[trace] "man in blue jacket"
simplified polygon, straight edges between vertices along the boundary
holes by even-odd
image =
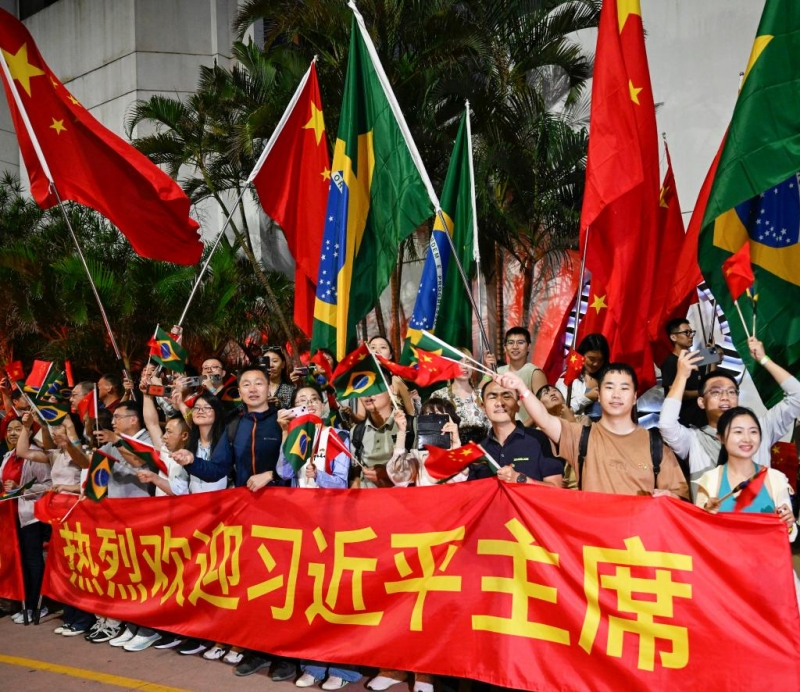
[[[241,417],[230,423],[208,459],[198,458],[186,449],[174,453],[173,458],[176,462],[188,467],[189,473],[205,481],[212,482],[228,476],[232,471],[236,488],[244,486],[254,492],[268,485],[285,485],[276,472],[282,439],[282,431],[277,421],[277,410],[269,404],[269,381],[263,370],[257,367],[247,367],[239,374],[238,385],[245,411]],[[260,652],[247,652],[234,671],[237,676],[249,675],[272,664],[267,655]],[[284,659],[276,659],[271,676],[274,682],[294,678],[297,669],[294,663]]]

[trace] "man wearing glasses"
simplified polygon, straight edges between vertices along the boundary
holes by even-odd
[[[717,423],[723,412],[739,404],[738,384],[732,374],[721,370],[710,372],[701,378],[697,401],[700,408],[705,410],[709,424],[701,428],[689,427],[680,424],[678,418],[683,395],[692,372],[697,370],[696,362],[702,359],[702,353],[683,351],[678,358],[677,372],[675,380],[666,397],[661,413],[659,425],[664,440],[677,455],[688,460],[693,483],[708,470],[716,467],[721,444],[717,436]],[[785,398],[759,418],[762,430],[762,443],[754,456],[754,462],[767,467],[771,465],[770,448],[793,428],[795,418],[800,417],[800,382],[786,370],[770,359],[765,353],[762,342],[754,337],[749,337],[748,344],[752,357],[769,372],[785,393]],[[696,489],[692,483],[693,496]]]
[[[669,392],[676,377],[679,356],[692,347],[694,337],[696,332],[685,318],[676,318],[667,323],[665,329],[673,349],[660,366],[664,392]],[[689,379],[686,384],[680,411],[679,420],[682,425],[702,427],[706,424],[706,416],[697,403],[701,373],[699,370],[693,370]],[[713,370],[717,366],[710,366],[708,370]]]
[[[528,361],[531,339],[530,332],[524,327],[514,326],[505,333],[504,346],[507,364],[497,368],[498,374],[510,372],[518,376],[530,391],[536,392],[542,387],[548,384],[545,374],[539,367]],[[524,408],[520,408],[517,414],[517,419],[525,425],[530,425],[530,416]],[[496,367],[496,357],[491,353],[486,353],[485,362],[488,367]],[[489,381],[488,377],[483,379],[484,384]]]

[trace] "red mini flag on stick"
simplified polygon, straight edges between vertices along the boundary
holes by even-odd
[[[264,150],[258,163],[250,176],[265,212],[282,228],[290,251],[295,260],[295,296],[294,321],[309,336],[312,331],[316,287],[331,171],[321,100],[315,65],[312,63]]]
[[[750,245],[749,241],[743,244],[741,248],[727,259],[723,264],[724,277],[732,296],[735,302],[749,288],[753,285],[755,278],[752,268],[750,252]]]
[[[754,476],[746,480],[739,484],[740,493],[735,502],[734,512],[741,512],[753,503],[758,495],[763,485],[766,478],[767,468],[761,466]]]
[[[579,377],[583,370],[585,360],[584,356],[572,350],[568,356],[567,361],[567,366],[564,378],[565,385],[569,386]]]
[[[98,416],[98,407],[97,402],[96,387],[87,393],[85,397],[77,404],[77,412],[82,422],[85,421],[88,417],[96,420]]]
[[[327,428],[328,432],[327,445],[325,449],[325,465],[326,473],[332,474],[332,462],[338,454],[343,453],[351,459],[351,461],[355,461],[355,458],[348,448],[346,444],[332,427]]]
[[[25,379],[24,369],[21,361],[14,361],[9,363],[3,367],[8,378],[12,382],[18,382]]]
[[[186,265],[197,264],[204,249],[199,237],[197,222],[189,217],[190,201],[175,181],[131,145],[102,126],[61,83],[46,64],[26,27],[8,12],[0,10],[0,65],[6,93],[20,148],[30,179],[31,193],[39,206],[46,209],[59,203],[51,182],[55,185],[62,199],[75,201],[94,209],[111,221],[128,239],[136,252],[143,257]]]
[[[456,449],[447,450],[428,445],[425,446],[429,453],[428,459],[425,463],[425,468],[430,476],[439,480],[448,478],[462,471],[467,465],[484,457],[486,452],[476,443],[468,443]]]

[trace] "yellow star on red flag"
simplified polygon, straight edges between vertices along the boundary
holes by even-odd
[[[27,43],[23,43],[16,54],[11,54],[4,50],[2,51],[13,79],[19,82],[22,87],[29,97],[31,96],[31,90],[30,81],[32,77],[41,76],[46,75],[45,71],[29,63],[28,58],[28,50]]]
[[[50,126],[50,128],[55,130],[57,134],[60,135],[62,131],[66,131],[67,128],[64,125],[64,120],[62,119],[58,120],[52,117],[52,123]]]

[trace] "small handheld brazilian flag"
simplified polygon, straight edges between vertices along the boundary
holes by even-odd
[[[357,349],[346,356],[339,364],[333,374],[333,385],[336,391],[336,395],[341,398],[369,396],[383,392],[387,389],[376,362],[370,353],[366,344],[362,343]]]
[[[322,419],[312,414],[306,414],[294,418],[289,424],[287,431],[287,436],[283,446],[283,452],[286,459],[297,473],[312,456],[314,451],[314,443],[317,427],[322,425]]]
[[[45,422],[49,425],[57,425],[61,423],[69,413],[69,404],[61,402],[51,402],[35,398],[33,401],[36,408]]]
[[[150,358],[163,367],[181,373],[185,372],[185,365],[188,355],[187,351],[168,333],[157,326],[154,336],[148,344],[150,348]]]
[[[97,450],[93,453],[87,477],[84,488],[84,493],[86,497],[96,502],[101,500],[108,494],[108,487],[115,459],[111,456]]]

